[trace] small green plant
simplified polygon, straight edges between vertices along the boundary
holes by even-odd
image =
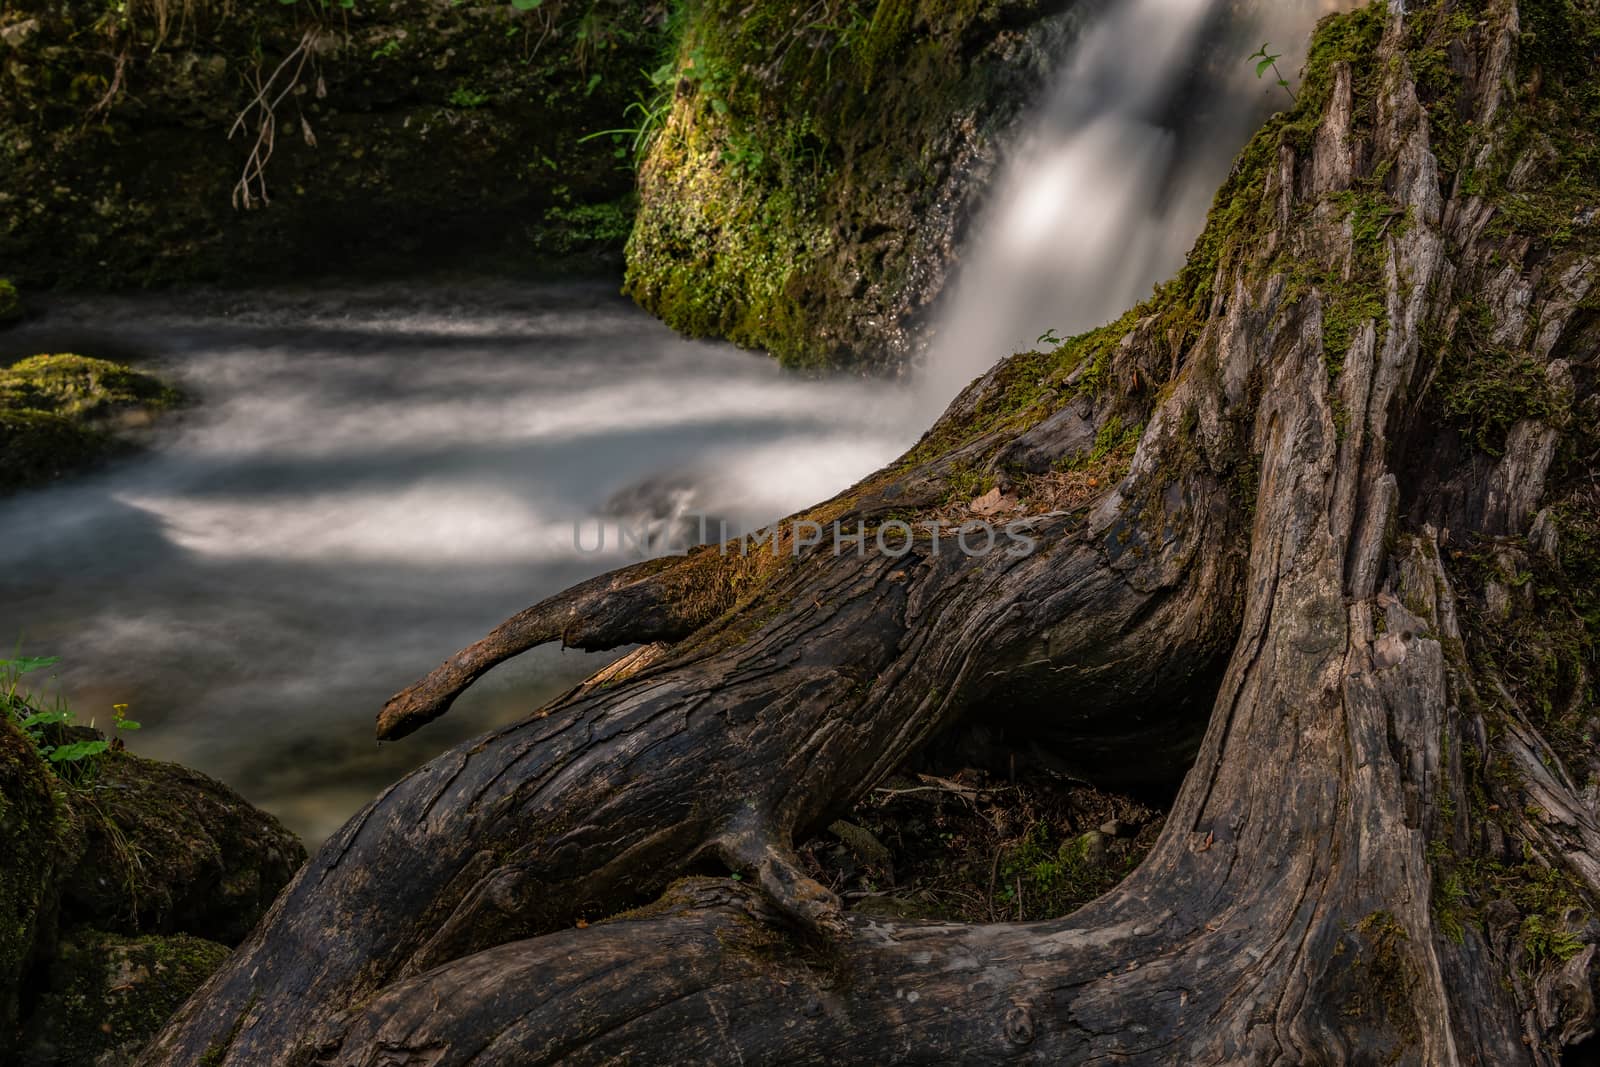
[[[456,86],[447,97],[447,103],[453,107],[467,110],[479,108],[488,103],[491,98],[490,94],[474,88],[463,83]]]
[[[641,92],[624,111],[624,116],[637,116],[637,124],[631,127],[604,130],[589,134],[579,139],[578,143],[582,144],[603,137],[610,137],[618,144],[620,153],[625,142],[636,164],[641,161],[663,127],[674,103],[677,78],[676,64],[668,61],[648,76],[650,87],[649,92]]]
[[[25,676],[53,666],[60,662],[59,657],[14,657],[0,661],[0,697],[6,705],[6,711],[43,758],[66,778],[67,768],[87,766],[87,762],[109,750],[111,743],[103,739],[58,742],[63,736],[63,731],[75,724],[75,715],[59,695],[46,704],[40,696],[21,693],[22,680]],[[113,728],[119,731],[139,730],[142,724],[127,718],[128,704],[115,704],[113,708]]]
[[[721,161],[735,171],[748,176],[754,176],[760,172],[766,161],[766,154],[752,138],[732,137],[720,155]]]
[[[1277,65],[1277,60],[1282,58],[1281,54],[1270,54],[1269,49],[1269,43],[1264,43],[1260,49],[1247,58],[1251,61],[1255,61],[1257,79],[1264,77],[1265,72],[1270,69],[1274,75],[1276,82],[1289,96],[1293,103],[1298,103],[1298,97],[1288,81],[1282,74]]]
[[[1058,348],[1065,343],[1066,338],[1061,337],[1055,329],[1048,329],[1036,339],[1036,344],[1046,346],[1050,348]]]
[[[370,56],[371,60],[390,59],[397,57],[402,50],[402,44],[399,38],[392,38],[373,50]]]

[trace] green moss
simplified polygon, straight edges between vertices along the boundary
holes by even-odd
[[[68,354],[32,356],[0,371],[0,492],[44,484],[59,476],[86,468],[124,447],[112,432],[118,421],[132,417],[139,422],[182,401],[179,393],[153,377],[118,364]]]
[[[1355,978],[1345,1012],[1352,1016],[1381,1021],[1400,1036],[1399,1047],[1391,1051],[1390,1062],[1398,1058],[1399,1051],[1416,1039],[1416,1020],[1410,996],[1418,980],[1415,970],[1407,955],[1408,932],[1389,911],[1376,911],[1361,919],[1352,930],[1358,954],[1351,967]]]
[[[1140,855],[1111,855],[1104,835],[1093,831],[1058,841],[1047,823],[1036,823],[1026,836],[1004,848],[1000,861],[1001,886],[996,899],[1007,904],[1016,904],[1019,893],[1030,916],[1064,916],[1113,888],[1136,866]]]
[[[46,985],[28,1026],[27,1051],[38,1062],[93,1063],[108,1055],[123,1063],[159,1031],[185,1000],[222,964],[229,952],[226,946],[186,935],[130,937],[80,930],[64,939],[46,977]]]
[[[864,86],[870,88],[880,68],[900,47],[909,34],[917,0],[876,0],[876,5],[864,33],[859,34],[853,49],[855,57],[861,68]]]
[[[1497,210],[1488,232],[1492,235],[1534,237],[1558,248],[1594,226],[1581,221],[1600,196],[1600,92],[1592,77],[1593,57],[1600,46],[1600,14],[1592,0],[1526,0],[1518,6],[1523,32],[1517,44],[1518,77],[1513,96],[1503,109],[1499,132],[1481,166],[1476,159],[1463,179],[1469,188],[1491,200]],[[1539,161],[1512,182],[1518,163],[1530,157]]]
[[[970,463],[961,463],[952,468],[946,481],[947,489],[943,501],[945,505],[972,500],[986,493],[993,487],[994,476],[983,471],[978,465]]]
[[[1531,858],[1514,864],[1478,857],[1458,857],[1438,841],[1429,849],[1434,871],[1433,914],[1442,932],[1460,944],[1469,926],[1481,927],[1496,910],[1489,905],[1501,904],[1499,911],[1514,917],[1523,967],[1535,973],[1565,962],[1582,950],[1583,942],[1569,929],[1575,916],[1580,925],[1594,917],[1594,910],[1587,902],[1580,884],[1570,875]]]
[[[623,246],[632,230],[636,200],[631,194],[616,200],[599,203],[564,203],[553,206],[545,212],[546,235],[542,241],[549,249],[562,254],[578,253],[588,248]]]
[[[970,404],[958,414],[941,419],[901,462],[902,468],[913,466],[1003,431],[1011,438],[1044,420],[1077,396],[1099,397],[1110,386],[1113,360],[1119,346],[1149,309],[1146,305],[1131,310],[1117,321],[1068,339],[1049,351],[1018,353],[1000,365]],[[1132,440],[1136,445],[1139,426],[1124,426],[1121,416],[1114,413],[1102,428],[1095,446],[1098,460]]]
[[[1558,427],[1564,425],[1570,413],[1570,401],[1552,387],[1544,364],[1530,355],[1497,346],[1483,348],[1469,347],[1446,357],[1440,381],[1443,410],[1481,450],[1493,456],[1503,455],[1508,431],[1517,423],[1526,419],[1539,420]]]
[[[10,280],[0,277],[0,324],[16,321],[22,317],[24,310],[20,295],[15,286]]]
[[[1027,0],[973,0],[936,4],[921,0],[825,0],[814,5],[785,0],[687,0],[677,21],[677,47],[643,112],[656,122],[640,172],[641,209],[627,248],[627,290],[642,306],[689,336],[718,336],[771,353],[788,366],[812,368],[855,363],[894,364],[921,262],[916,241],[907,238],[950,212],[966,191],[949,168],[951,157],[999,135],[1041,78],[1029,54],[1063,17]]]
[[[1206,314],[1216,281],[1232,273],[1246,259],[1254,259],[1260,234],[1277,228],[1267,196],[1267,179],[1285,145],[1303,153],[1311,144],[1331,96],[1338,64],[1352,65],[1358,112],[1369,105],[1376,93],[1374,73],[1375,56],[1387,16],[1385,4],[1380,0],[1354,11],[1330,16],[1321,21],[1313,38],[1302,76],[1302,85],[1292,109],[1269,120],[1242,151],[1230,175],[1216,197],[1205,227],[1177,280],[1176,288],[1197,318]]]
[[[0,409],[41,411],[72,418],[93,419],[108,416],[120,409],[135,406],[158,410],[172,407],[181,401],[181,394],[153,377],[116,363],[69,354],[31,356],[0,371]]]

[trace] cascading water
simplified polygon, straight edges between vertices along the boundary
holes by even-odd
[[[1259,79],[1245,56],[1264,39],[1281,47],[1279,67],[1287,76],[1298,70],[1315,21],[1325,14],[1355,5],[1335,0],[1121,0],[1081,37],[1054,87],[994,186],[990,207],[941,313],[924,364],[916,416],[926,422],[969,382],[1011,352],[1032,348],[1048,330],[1065,337],[1100,325],[1132,306],[1177,270],[1203,225],[1209,204],[1249,131],[1290,98],[1270,77]]]

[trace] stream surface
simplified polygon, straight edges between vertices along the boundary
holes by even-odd
[[[109,721],[112,703],[125,702],[144,728],[126,739],[138,754],[185,763],[224,780],[316,844],[400,774],[457,741],[527,713],[593,671],[604,658],[546,647],[504,665],[474,687],[445,719],[392,746],[372,742],[373,717],[386,698],[515,612],[580,580],[641,558],[638,548],[616,546],[616,530],[702,513],[750,530],[829,496],[893,458],[919,434],[906,389],[855,379],[809,381],[781,373],[765,356],[681,339],[616,295],[614,284],[452,283],[239,292],[183,292],[54,302],[39,319],[0,335],[0,357],[66,350],[136,361],[182,386],[200,402],[157,428],[146,452],[89,477],[0,500],[0,642],[62,659],[55,684],[83,720]],[[605,552],[594,551],[603,517],[612,531]]]

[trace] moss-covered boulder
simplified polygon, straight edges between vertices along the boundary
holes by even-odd
[[[640,170],[640,209],[628,247],[627,288],[640,304],[683,333],[724,337],[795,365],[898,364],[912,351],[921,315],[941,290],[955,259],[959,238],[977,210],[1001,143],[1052,71],[1055,58],[1099,5],[1088,0],[830,0],[819,5],[788,0],[689,0],[684,9],[675,62],[657,76],[657,97],[648,112],[661,120]]]
[[[38,745],[106,739],[88,728],[55,724],[32,728],[33,738],[18,728],[36,709],[0,692],[0,1064],[106,1066],[125,1063],[243,939],[305,859],[304,846],[280,824],[213,779],[180,767],[136,757],[116,747],[71,763],[47,764]]]
[[[401,0],[345,5],[308,0],[238,4],[212,2],[108,5],[102,0],[10,0],[0,8],[0,263],[19,282],[101,287],[192,279],[238,279],[435,265],[447,257],[464,266],[618,261],[632,212],[632,172],[609,139],[583,140],[588,133],[624,125],[644,70],[655,65],[666,4],[625,0],[547,0],[524,11],[506,0]],[[252,108],[256,85],[269,83],[273,111]]]
[[[0,327],[18,320],[23,316],[25,310],[20,296],[14,284],[8,279],[0,278]]]
[[[0,493],[42,484],[65,474],[81,470],[130,446],[118,431],[145,425],[158,413],[182,402],[181,394],[152,376],[115,363],[69,354],[32,356],[0,371]]]
[[[304,845],[274,817],[255,808],[231,789],[201,773],[173,764],[143,759],[124,752],[110,752],[99,758],[93,773],[71,798],[82,819],[87,842],[81,860],[63,881],[63,920],[126,933],[188,933],[232,945],[243,939],[306,858]]]
[[[159,409],[173,406],[181,400],[179,392],[150,375],[117,363],[71,354],[31,356],[0,372],[0,408],[37,410],[79,419],[107,419],[136,408]]]
[[[25,1065],[93,1065],[97,1067],[119,1067],[133,1063],[141,1048],[229,954],[227,946],[187,935],[131,937],[81,929],[64,936],[39,988],[37,1002],[22,1040],[19,1061]]]
[[[11,1047],[18,1029],[24,975],[54,928],[56,896],[54,882],[60,862],[57,823],[62,814],[55,797],[59,784],[15,725],[8,709],[0,709],[0,1048]],[[10,701],[1,693],[0,702]]]

